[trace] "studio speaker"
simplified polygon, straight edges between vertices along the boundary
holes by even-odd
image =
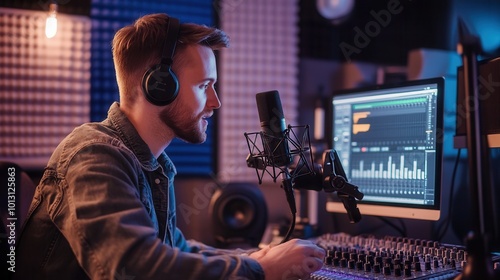
[[[237,183],[230,183],[218,189],[212,197],[209,208],[209,213],[212,223],[212,227],[217,248],[240,248],[257,247],[261,240],[267,225],[268,218],[267,205],[263,194],[257,185],[251,183],[239,182]]]

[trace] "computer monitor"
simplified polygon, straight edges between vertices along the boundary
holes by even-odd
[[[440,211],[443,128],[444,77],[404,82],[396,84],[358,88],[335,92],[331,100],[332,146],[337,152],[344,168],[348,181],[357,186],[364,195],[358,206],[362,215],[430,220],[439,220]],[[327,200],[327,212],[346,212],[344,206],[334,195]]]

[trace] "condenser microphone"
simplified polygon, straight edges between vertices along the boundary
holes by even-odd
[[[270,163],[275,167],[279,167],[288,166],[292,161],[292,157],[288,146],[287,135],[287,128],[281,102],[278,91],[274,90],[255,94],[260,123],[264,148],[264,152],[268,158]]]

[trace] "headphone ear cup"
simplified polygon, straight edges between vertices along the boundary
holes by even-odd
[[[176,75],[168,65],[163,64],[159,64],[150,68],[144,75],[142,81],[142,85],[145,96],[148,101],[153,104],[157,106],[164,106],[169,104],[174,101],[178,94],[179,88],[179,83]]]

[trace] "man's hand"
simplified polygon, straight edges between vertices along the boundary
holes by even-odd
[[[323,260],[326,253],[324,249],[316,245],[310,241],[298,239],[294,239],[282,244],[268,246],[258,251],[251,254],[250,257],[258,261],[264,270],[266,280],[296,279],[305,278],[311,273],[320,269],[323,265]]]

